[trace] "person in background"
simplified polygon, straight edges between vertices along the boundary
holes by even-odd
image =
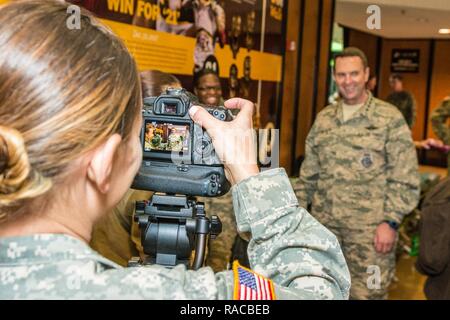
[[[433,148],[447,152],[450,150],[450,146],[446,145],[445,145],[443,141],[431,138],[428,138],[428,139],[420,141],[414,141],[414,143],[417,149],[422,149],[429,150]]]
[[[450,95],[449,97],[444,98],[438,107],[432,112],[431,117],[432,127],[435,134],[443,141],[444,145],[441,150],[448,153],[448,167],[447,165],[449,175],[450,177],[450,127],[448,124],[448,119],[450,119]]]
[[[372,94],[372,95],[376,97],[377,81],[377,75],[372,73],[371,73],[369,77],[369,79],[366,86],[368,91],[369,90]]]
[[[305,157],[301,167],[300,178],[294,188],[301,205],[306,208],[311,205],[311,214],[333,232],[338,238],[343,249],[352,276],[351,299],[386,299],[389,285],[395,273],[395,252],[398,228],[404,216],[412,211],[418,203],[420,192],[420,184],[417,157],[410,131],[401,113],[393,106],[373,97],[366,87],[369,75],[369,69],[366,55],[358,48],[347,48],[335,57],[334,77],[342,99],[336,104],[329,105],[319,113],[307,137]],[[375,282],[374,273],[379,275]]]
[[[200,103],[212,106],[219,106],[223,105],[222,89],[220,79],[218,75],[213,71],[208,69],[204,69],[194,75],[194,93],[198,98]]]
[[[399,74],[392,74],[389,78],[389,84],[392,91],[387,98],[386,101],[391,104],[397,107],[404,117],[410,129],[413,127],[416,120],[416,103],[413,95],[409,92],[404,90],[403,81],[403,77]]]
[[[450,239],[450,177],[448,177],[428,191],[421,208],[419,235],[420,242],[419,249],[419,254],[416,263],[416,267],[419,272],[428,276],[425,285],[424,292],[428,300],[450,300],[450,257],[449,253]]]

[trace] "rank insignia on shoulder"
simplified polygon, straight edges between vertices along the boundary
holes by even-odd
[[[273,283],[271,280],[264,277],[251,270],[241,266],[236,259],[233,263],[234,285],[234,292],[233,296],[234,300],[276,300],[275,296]]]

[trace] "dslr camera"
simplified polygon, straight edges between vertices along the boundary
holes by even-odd
[[[132,187],[136,189],[192,196],[215,197],[225,194],[231,187],[226,179],[223,165],[215,153],[210,136],[200,125],[194,123],[187,112],[192,105],[199,105],[206,109],[215,118],[222,121],[231,121],[233,117],[230,111],[222,107],[212,107],[201,105],[196,96],[185,90],[169,88],[162,95],[155,97],[144,98],[143,119],[143,127],[141,133],[141,141],[143,148],[143,160],[139,172],[135,178]]]
[[[186,90],[169,88],[161,96],[144,98],[143,125],[141,132],[141,141],[143,149],[143,160],[139,171],[131,187],[137,189],[157,192],[147,201],[136,202],[136,211],[134,219],[138,224],[141,231],[141,244],[147,257],[143,260],[133,257],[128,266],[151,264],[155,263],[169,267],[182,263],[194,269],[200,268],[204,264],[205,251],[208,237],[214,239],[222,230],[220,219],[214,215],[207,217],[204,204],[196,201],[196,196],[211,197],[220,196],[228,192],[230,185],[225,176],[224,167],[215,153],[210,136],[190,118],[188,111],[192,105],[200,105],[197,98]],[[213,116],[222,121],[232,121],[233,115],[223,107],[215,108],[203,106]],[[192,263],[190,259],[191,253],[195,248],[195,256]]]

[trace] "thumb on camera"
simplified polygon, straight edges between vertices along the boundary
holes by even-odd
[[[211,115],[203,107],[193,105],[189,110],[189,113],[192,120],[196,123],[201,126],[208,131],[219,128],[223,123],[219,120],[218,120]]]

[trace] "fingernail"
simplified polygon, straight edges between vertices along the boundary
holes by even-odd
[[[199,107],[194,105],[195,106],[191,106],[190,110],[189,108],[189,113],[191,117],[192,118],[193,118],[195,114],[196,114],[199,109]]]

